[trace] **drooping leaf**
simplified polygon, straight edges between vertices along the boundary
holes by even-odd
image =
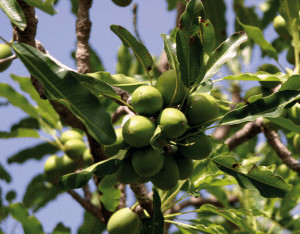
[[[52,233],[53,234],[71,234],[71,229],[67,227],[64,226],[63,223],[62,224],[61,222],[57,224]]]
[[[151,56],[149,52],[143,44],[139,42],[138,41],[129,31],[121,26],[117,25],[111,25],[110,28],[114,33],[118,36],[125,46],[129,46],[132,50],[134,54],[143,67],[143,68],[147,75],[152,69],[153,61]]]
[[[27,208],[32,208],[35,212],[43,207],[49,202],[55,199],[59,194],[63,192],[58,186],[53,185],[46,182],[43,174],[38,174],[40,175],[35,176],[28,185],[25,193],[23,197],[23,202]]]
[[[18,56],[33,76],[43,83],[48,99],[56,100],[64,105],[76,115],[85,125],[88,131],[99,144],[112,144],[115,140],[115,133],[112,125],[110,116],[101,105],[98,99],[89,91],[80,84],[80,81],[84,78],[88,77],[60,67],[46,55],[30,46],[21,43],[17,43],[11,45]]]
[[[257,189],[263,197],[271,198],[275,197],[279,197],[281,198],[285,197],[287,193],[291,190],[292,186],[289,184],[287,184],[283,178],[277,175],[274,175],[272,171],[258,166],[254,164],[250,164],[244,165],[237,160],[234,156],[229,155],[225,156],[218,156],[213,158],[212,161],[217,165],[219,169],[228,174],[234,177],[242,188],[247,189]]]
[[[226,62],[232,59],[237,55],[239,47],[243,42],[247,41],[248,38],[245,32],[239,32],[232,35],[212,52],[210,57],[207,63],[207,70],[202,82],[205,82],[214,76],[221,68]]]
[[[35,129],[37,130],[41,128],[40,127],[38,120],[35,118],[30,117],[26,117],[22,119],[17,123],[12,125],[10,129],[12,131],[16,130],[20,128],[24,128]]]
[[[203,52],[200,39],[198,35],[200,31],[200,26],[198,21],[198,17],[205,18],[205,14],[203,6],[201,0],[190,0],[187,5],[185,10],[180,19],[180,26],[178,31],[176,35],[176,44],[177,56],[182,80],[185,86],[189,88],[192,85],[199,79],[200,71],[200,66],[203,61]]]
[[[13,24],[17,26],[20,30],[24,31],[24,30],[27,26],[27,24],[25,16],[21,8],[16,0],[0,0],[0,7],[8,17]]]
[[[101,233],[106,229],[106,225],[100,221],[93,215],[87,211],[84,212],[84,217],[83,222],[79,228],[77,232],[77,234],[90,234]]]
[[[10,156],[7,161],[9,164],[12,163],[22,163],[30,159],[40,160],[41,159],[45,156],[50,154],[54,154],[61,149],[58,148],[58,147],[52,144],[48,143],[42,143],[32,147],[24,149],[15,154]]]
[[[34,234],[32,233],[39,234],[45,234],[43,230],[42,226],[38,219],[35,216],[31,215],[30,217],[27,209],[23,203],[13,203],[15,204],[11,204],[9,208],[11,213],[12,217],[21,223],[25,234]]]
[[[85,169],[80,172],[75,173],[71,173],[63,176],[60,178],[58,183],[62,188],[66,190],[79,188],[82,187],[87,184],[90,179],[91,179],[93,174],[97,175],[99,177],[112,174],[116,172],[117,171],[119,167],[118,162],[119,161],[116,157],[112,157],[108,159],[97,163]]]
[[[252,121],[260,117],[265,117],[276,118],[280,116],[283,110],[286,105],[292,102],[300,97],[299,91],[293,90],[283,90],[285,91],[280,91],[264,98],[258,100],[247,105],[234,110],[230,112],[223,117],[220,122],[223,125],[231,125],[245,122]]]
[[[0,179],[1,179],[7,182],[7,183],[11,182],[11,177],[10,175],[0,163]]]
[[[4,139],[15,138],[29,137],[30,138],[40,138],[40,137],[37,131],[32,129],[20,128],[19,128],[10,132],[6,132],[0,131],[0,138]]]
[[[36,7],[45,12],[51,15],[54,15],[56,12],[54,8],[53,4],[55,0],[24,0],[25,2],[34,7]]]
[[[114,212],[119,204],[121,195],[121,191],[119,190],[117,186],[119,183],[116,178],[115,175],[106,175],[101,181],[98,187],[98,190],[101,192],[100,199],[102,203],[107,210],[111,212]]]
[[[267,41],[266,40],[262,32],[258,27],[246,25],[237,19],[239,23],[250,38],[264,50],[269,56],[273,58],[277,61],[278,60],[278,56],[277,52],[273,46]]]

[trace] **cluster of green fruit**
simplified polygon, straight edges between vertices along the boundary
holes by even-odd
[[[0,59],[4,59],[9,57],[12,56],[12,51],[10,47],[6,44],[0,44]],[[0,63],[0,72],[2,72],[8,68],[11,64],[11,61],[5,61],[7,62]]]
[[[163,73],[158,79],[155,86],[140,86],[132,93],[131,104],[137,114],[126,121],[122,128],[116,130],[117,141],[111,145],[103,145],[103,152],[108,156],[113,156],[123,149],[127,150],[124,158],[120,164],[120,168],[116,174],[117,179],[122,183],[128,184],[136,182],[144,183],[150,181],[158,188],[164,190],[169,190],[175,187],[179,180],[187,179],[191,174],[193,170],[193,160],[200,160],[206,158],[211,152],[212,148],[210,138],[198,129],[201,127],[208,126],[218,116],[219,106],[215,98],[208,94],[202,93],[196,93],[189,95],[188,89],[184,86],[181,80],[176,78],[176,74],[174,70],[170,70]],[[161,134],[156,139],[161,147],[161,149],[153,148],[150,143],[158,126],[161,128]]]
[[[45,163],[44,170],[44,174],[47,181],[51,182],[55,182],[60,177],[65,174],[73,172],[80,168],[82,168],[90,165],[93,163],[93,159],[88,148],[86,146],[83,140],[83,135],[78,131],[74,130],[70,130],[65,132],[61,136],[60,141],[63,145],[63,149],[66,154],[61,157],[56,156],[58,155],[53,155],[49,157]]]
[[[112,0],[113,2],[114,3],[119,6],[121,7],[125,7],[129,5],[132,1],[133,0]]]

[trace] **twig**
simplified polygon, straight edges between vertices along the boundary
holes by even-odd
[[[142,42],[141,38],[139,34],[139,32],[137,26],[137,15],[138,5],[135,3],[133,6],[132,10],[133,14],[133,21],[134,31],[137,38],[139,42]]]
[[[300,173],[300,164],[297,160],[292,157],[292,153],[285,147],[281,141],[279,136],[275,131],[271,130],[264,126],[263,125],[262,130],[269,144],[275,151],[284,164],[286,164],[289,168],[298,173]]]
[[[84,197],[89,200],[92,198],[92,194],[88,185],[88,184],[82,187],[84,193]]]
[[[118,209],[125,208],[127,206],[126,199],[126,189],[125,184],[122,184],[122,182],[119,186],[120,191],[121,189],[121,194],[120,201],[118,207]]]
[[[116,123],[123,115],[130,114],[132,113],[127,106],[119,106],[116,110],[112,115],[112,123]]]
[[[13,55],[3,59],[0,59],[0,64],[3,63],[11,61],[17,58],[16,54],[13,54]]]
[[[217,127],[213,134],[214,138],[221,141],[222,140],[228,135],[230,129],[230,125],[223,125],[218,127]]]
[[[147,211],[150,216],[154,215],[153,214],[153,204],[150,193],[147,190],[146,186],[143,184],[134,183],[129,185],[131,189],[134,193],[141,207]]]

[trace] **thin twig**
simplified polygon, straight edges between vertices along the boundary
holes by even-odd
[[[118,209],[125,208],[127,206],[126,197],[126,189],[125,184],[122,184],[122,182],[119,186],[119,188],[121,192],[120,203],[119,201]]]
[[[153,203],[151,197],[151,193],[148,192],[146,187],[144,184],[134,183],[129,185],[131,189],[134,193],[136,197],[139,202],[140,206],[147,211],[150,216],[154,215],[153,214]]]
[[[134,112],[131,112],[127,106],[119,106],[116,110],[112,115],[112,123],[116,123],[121,117],[128,114],[132,114]]]
[[[137,19],[138,5],[135,3],[133,6],[132,10],[133,14],[133,21],[134,31],[138,41],[142,43],[142,41],[138,30],[137,23]]]
[[[2,59],[0,59],[0,64],[3,63],[11,61],[17,58],[16,54],[14,54],[6,58]]]

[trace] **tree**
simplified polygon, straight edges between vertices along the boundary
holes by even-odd
[[[21,151],[7,158],[9,163],[22,163],[33,158],[38,160],[47,157],[44,173],[36,175],[28,185],[22,201],[15,201],[15,191],[7,191],[5,197],[1,196],[1,222],[11,216],[22,224],[25,233],[44,233],[44,228],[34,214],[49,202],[64,193],[68,193],[86,212],[78,233],[100,233],[107,229],[112,233],[234,233],[279,233],[285,231],[295,232],[300,230],[297,206],[299,199],[299,108],[299,2],[295,0],[267,0],[262,4],[260,17],[254,8],[239,0],[233,1],[233,8],[236,15],[234,34],[227,36],[226,4],[222,1],[184,1],[168,0],[168,10],[177,9],[176,26],[169,35],[161,34],[164,51],[159,59],[152,57],[140,39],[135,18],[135,36],[121,25],[111,25],[110,29],[123,43],[119,49],[115,75],[105,71],[97,53],[89,46],[90,31],[92,26],[89,15],[92,4],[91,0],[72,1],[72,10],[76,16],[77,50],[74,54],[77,64],[76,72],[48,54],[42,43],[35,39],[37,29],[36,8],[51,14],[55,14],[54,1],[15,0],[11,1],[0,1],[0,6],[13,25],[13,38],[11,42],[2,38],[6,51],[0,54],[0,68],[6,69],[15,58],[22,62],[30,74],[30,78],[12,74],[11,78],[21,87],[22,92],[18,92],[7,83],[0,83],[0,96],[6,98],[8,104],[18,107],[28,115],[7,132],[0,132],[2,139],[26,137],[42,139],[39,144]],[[258,45],[262,56],[279,65],[261,64],[257,72],[247,72],[246,63],[253,61],[252,52]],[[274,22],[273,26],[278,34],[271,44],[264,38],[263,31]],[[9,183],[12,177],[6,168],[0,165],[0,179]],[[126,190],[132,190],[137,202],[128,210]],[[292,69],[284,67],[278,57],[282,51],[288,52],[286,60],[292,65]],[[249,88],[243,96],[241,83],[259,81],[261,85]],[[70,229],[59,222],[52,233],[70,233]],[[218,79],[217,75],[221,68],[228,68],[228,75]],[[133,4],[133,12],[136,17],[137,6]],[[8,45],[12,49],[13,55],[7,52]],[[6,231],[1,226],[0,233]]]

